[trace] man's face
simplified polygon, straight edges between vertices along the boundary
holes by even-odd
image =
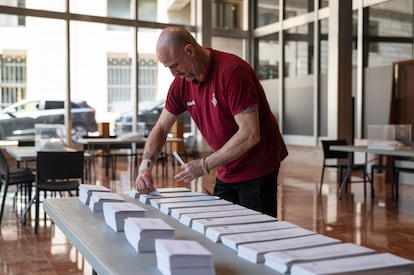
[[[169,68],[174,77],[180,77],[188,81],[192,81],[196,79],[196,75],[194,73],[194,62],[192,58],[191,59],[191,54],[183,50],[175,51],[171,50],[167,53],[162,52],[158,54],[158,59],[165,67]]]

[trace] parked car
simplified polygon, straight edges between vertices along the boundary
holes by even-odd
[[[64,104],[64,100],[57,100],[42,99],[38,100],[23,100],[11,105],[0,111],[0,140],[13,140],[34,139],[35,133],[35,124],[64,124],[64,117],[65,113]],[[72,100],[71,106],[72,116],[72,138],[75,142],[79,138],[88,134],[88,132],[93,132],[97,131],[97,123],[95,117],[95,109],[88,105],[86,101],[82,100]]]
[[[155,104],[154,106],[144,110],[140,110],[138,113],[138,122],[144,124],[144,136],[148,136],[149,133],[152,129],[156,123],[165,105],[165,101],[162,101]],[[115,124],[115,132],[119,134],[120,133],[127,133],[132,131],[132,113],[130,112],[120,116],[120,117],[116,119]],[[191,132],[191,115],[187,112],[185,112],[179,116],[178,120],[184,122],[184,132],[187,133]]]

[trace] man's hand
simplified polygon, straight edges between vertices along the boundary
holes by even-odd
[[[139,193],[148,194],[156,190],[153,184],[153,178],[150,170],[148,169],[142,169],[144,170],[140,171],[135,182],[136,189]]]
[[[185,183],[189,183],[193,180],[199,177],[204,175],[203,169],[202,166],[202,159],[196,159],[198,160],[193,160],[184,164],[185,165],[181,165],[182,171],[178,173],[174,176],[174,179],[180,181],[184,181]]]

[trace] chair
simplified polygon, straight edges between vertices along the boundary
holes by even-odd
[[[339,139],[337,140],[322,140],[321,142],[324,156],[320,184],[319,194],[323,193],[322,192],[322,184],[323,184],[325,168],[335,168],[339,169],[340,177],[339,176],[340,182],[343,180],[342,173],[344,169],[347,170],[348,168],[348,153],[339,151],[331,150],[329,146],[338,145],[347,145],[347,141],[344,139]],[[374,189],[373,185],[369,179],[366,170],[366,164],[355,164],[351,163],[350,167],[352,171],[358,171],[358,170],[363,172],[363,181],[351,181],[350,177],[346,183],[353,182],[364,182],[364,197],[366,197],[366,184],[367,178],[371,185],[371,197],[374,197]],[[336,163],[330,163],[329,160],[336,160]]]
[[[19,191],[26,193],[26,198],[30,198],[32,186],[35,181],[35,177],[31,169],[27,168],[15,168],[13,169],[9,167],[9,164],[3,150],[0,150],[0,191],[3,184],[5,186],[2,201],[0,213],[0,225],[1,223],[3,214],[8,190],[8,188],[11,184],[17,186],[14,196],[14,201]]]
[[[404,162],[411,162],[411,164],[414,160],[413,158],[405,157],[400,157],[396,158],[396,156],[393,160],[392,172],[391,176],[392,192],[392,199],[394,202],[398,202],[399,196],[399,189],[400,173],[414,173],[414,167],[409,165],[405,165]]]
[[[190,135],[186,137],[184,143],[184,157],[187,163],[189,157],[193,157],[193,158],[197,157],[197,153],[195,149],[196,141],[196,136],[194,135]]]
[[[36,192],[34,200],[36,204],[35,225],[35,232],[37,235],[39,223],[40,192],[44,190],[44,199],[46,196],[46,191],[51,191],[54,193],[68,191],[70,195],[72,195],[71,191],[75,191],[78,195],[79,184],[83,184],[84,170],[84,151],[39,151],[37,154],[36,177]]]

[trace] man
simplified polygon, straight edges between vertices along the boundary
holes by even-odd
[[[182,166],[183,170],[176,174],[174,179],[188,183],[216,168],[216,183],[214,189],[214,195],[241,205],[276,217],[277,179],[280,163],[288,154],[276,120],[271,111],[262,87],[254,71],[250,65],[237,56],[203,47],[197,43],[190,33],[181,28],[171,27],[162,30],[156,48],[158,59],[175,77],[169,89],[165,106],[145,145],[143,158],[136,181],[136,190],[146,194],[155,190],[151,173],[152,165],[162,150],[168,133],[179,114],[187,110],[213,152],[207,157],[190,161]]]

